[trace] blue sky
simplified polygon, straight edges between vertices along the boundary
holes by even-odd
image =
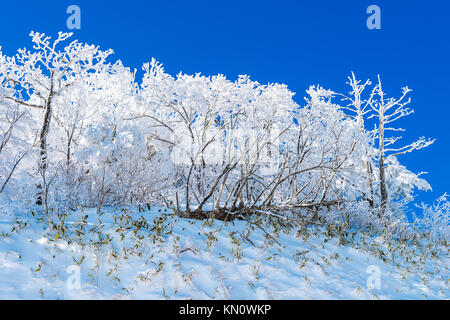
[[[430,172],[426,177],[433,187],[433,192],[421,193],[417,200],[429,202],[446,191],[450,192],[450,171],[447,164],[450,154],[450,103],[448,98],[450,81],[450,23],[449,18],[450,4],[445,0],[411,1],[350,0],[344,1],[282,1],[233,1],[170,1],[138,0],[118,1],[3,1],[0,8],[0,45],[5,53],[12,54],[19,48],[30,45],[29,32],[33,30],[54,35],[59,31],[68,31],[66,24],[68,4],[77,4],[81,9],[81,30],[75,30],[75,37],[83,41],[100,45],[104,49],[111,48],[115,50],[115,58],[120,59],[128,66],[138,69],[153,57],[162,62],[169,73],[175,74],[181,71],[188,73],[200,72],[207,75],[221,73],[234,80],[238,74],[247,74],[261,83],[274,82],[286,83],[296,94],[296,101],[302,104],[305,91],[310,84],[317,84],[341,92],[347,92],[346,77],[353,70],[360,79],[375,78],[377,74],[381,74],[385,90],[390,95],[399,96],[401,87],[407,85],[414,90],[412,97],[415,114],[398,123],[408,130],[404,137],[405,142],[420,136],[436,138],[437,142],[427,149],[401,157],[400,161],[414,172],[425,171]],[[373,3],[381,8],[381,30],[369,30],[366,26],[366,8]]]

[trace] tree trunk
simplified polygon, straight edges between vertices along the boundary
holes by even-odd
[[[387,205],[388,195],[386,185],[385,173],[384,158],[384,124],[385,120],[384,115],[384,109],[383,109],[379,116],[379,158],[378,162],[379,168],[380,190],[381,202],[380,204],[379,217],[382,217],[384,215]]]
[[[39,169],[42,179],[42,186],[41,184],[37,186],[38,192],[36,204],[41,205],[45,204],[47,211],[47,190],[48,188],[46,178],[46,171],[48,164],[47,143],[46,143],[49,130],[52,112],[51,105],[53,94],[53,73],[52,71],[50,81],[50,88],[48,96],[45,105],[45,112],[43,121],[40,133],[40,158]]]
[[[388,196],[387,192],[385,176],[384,163],[384,159],[383,155],[380,155],[379,162],[379,168],[380,188],[381,201],[379,215],[380,217],[384,215],[386,209]]]
[[[367,174],[366,178],[367,184],[369,188],[369,194],[370,192],[368,199],[367,198],[370,208],[374,209],[374,193],[372,181],[373,173],[372,165],[370,161],[370,160],[366,162],[364,162],[365,169],[366,167]],[[384,175],[384,170],[383,173]]]

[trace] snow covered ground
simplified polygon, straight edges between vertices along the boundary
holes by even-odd
[[[32,216],[15,217],[0,214],[0,299],[247,299],[446,299],[450,298],[447,248],[427,250],[403,243],[387,243],[376,237],[359,232],[351,232],[344,237],[331,228],[311,226],[282,231],[250,225],[245,221],[229,222],[188,220],[173,216],[170,211],[154,208],[149,211],[105,209],[100,216],[91,208],[62,219],[68,229],[50,232]]]

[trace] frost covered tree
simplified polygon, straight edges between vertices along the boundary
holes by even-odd
[[[356,123],[360,131],[361,135],[360,143],[362,147],[361,157],[361,161],[365,169],[365,178],[368,189],[366,193],[364,193],[364,197],[368,202],[372,209],[374,206],[374,176],[372,159],[374,154],[373,141],[373,134],[367,128],[366,118],[368,117],[371,111],[370,104],[374,95],[370,95],[368,99],[364,99],[362,95],[367,86],[371,85],[370,79],[363,83],[361,81],[357,80],[355,75],[352,71],[347,83],[352,89],[349,96],[343,95],[343,100],[349,102],[348,105],[340,107],[346,111],[350,111],[350,115]]]
[[[42,33],[30,32],[33,44],[33,50],[20,49],[15,56],[7,57],[0,53],[0,76],[2,87],[7,90],[8,94],[5,99],[22,106],[38,110],[42,113],[40,122],[39,143],[40,152],[39,167],[39,172],[42,178],[42,183],[38,186],[39,192],[36,204],[45,204],[47,211],[47,194],[49,183],[46,173],[48,162],[47,137],[51,127],[52,114],[58,107],[55,101],[73,87],[86,82],[89,77],[98,72],[106,72],[112,66],[106,62],[107,57],[111,54],[112,50],[102,51],[96,46],[79,43],[76,39],[61,49],[60,45],[73,34],[60,32],[55,40],[51,41],[51,38]]]
[[[378,81],[371,91],[368,97],[364,99],[362,95],[365,88],[371,85],[371,81],[367,80],[364,84],[358,81],[353,72],[348,82],[352,89],[349,97],[344,95],[344,100],[351,101],[348,105],[343,107],[343,109],[352,111],[355,120],[358,124],[362,133],[366,136],[364,160],[363,161],[367,171],[367,181],[372,190],[373,169],[371,158],[377,161],[378,180],[380,200],[379,211],[379,215],[382,216],[386,210],[389,198],[388,180],[386,176],[386,169],[393,171],[392,177],[398,177],[403,180],[398,183],[390,183],[392,189],[403,183],[407,187],[402,189],[411,189],[414,185],[425,190],[430,188],[426,182],[410,172],[404,167],[400,165],[396,157],[407,153],[427,147],[436,140],[421,138],[411,143],[400,147],[395,147],[394,144],[403,137],[391,135],[390,132],[402,132],[406,130],[391,125],[398,120],[415,112],[407,106],[412,102],[407,96],[412,90],[407,87],[402,88],[402,95],[398,98],[387,98],[383,90],[380,77],[378,75]],[[371,119],[376,119],[375,128],[374,130],[367,129],[367,121]],[[404,196],[409,194],[409,190],[398,190]]]
[[[111,176],[118,174],[111,171],[111,166],[117,164],[123,153],[128,152],[119,142],[125,131],[123,124],[123,115],[129,107],[129,102],[134,100],[134,73],[120,63],[114,63],[106,73],[89,74],[89,80],[67,90],[66,94],[57,98],[59,107],[53,114],[55,126],[49,138],[54,146],[54,157],[57,167],[57,181],[62,184],[54,193],[62,202],[65,198],[68,207],[73,207],[81,203],[87,206],[98,206],[106,201],[109,194],[114,190],[110,187],[118,182]],[[129,163],[127,168],[134,168],[133,164]],[[134,151],[130,151],[130,155],[135,155]],[[87,193],[80,192],[83,188]]]
[[[382,88],[382,83],[378,75],[378,82],[373,90],[375,98],[371,100],[369,104],[373,111],[378,123],[377,133],[378,151],[378,164],[381,201],[380,206],[380,215],[384,215],[388,201],[388,192],[385,171],[385,164],[391,158],[427,147],[436,141],[422,137],[412,143],[399,147],[392,146],[403,137],[399,136],[390,136],[387,132],[395,132],[404,131],[404,129],[391,126],[391,124],[397,120],[413,113],[413,109],[407,108],[412,99],[406,97],[412,90],[407,87],[402,88],[402,94],[400,98],[387,98]]]

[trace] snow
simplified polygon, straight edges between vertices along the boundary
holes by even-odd
[[[444,248],[436,257],[427,254],[421,263],[419,249],[406,244],[398,255],[388,251],[388,246],[394,244],[356,230],[349,233],[346,244],[342,244],[342,237],[329,235],[325,226],[309,226],[302,233],[295,229],[280,231],[267,227],[263,230],[255,227],[249,232],[249,223],[245,221],[232,222],[188,220],[173,215],[171,210],[156,208],[146,211],[105,208],[99,217],[94,209],[81,210],[65,218],[65,226],[73,231],[65,233],[51,232],[33,216],[18,215],[17,221],[10,215],[0,215],[0,299],[377,299],[449,299],[448,251]],[[81,225],[81,217],[86,215],[86,225],[93,229],[81,239],[75,236],[74,230]],[[380,271],[379,287],[369,288],[371,270]],[[76,283],[77,266],[79,264],[80,288],[74,287]],[[136,231],[139,220],[145,223]]]

